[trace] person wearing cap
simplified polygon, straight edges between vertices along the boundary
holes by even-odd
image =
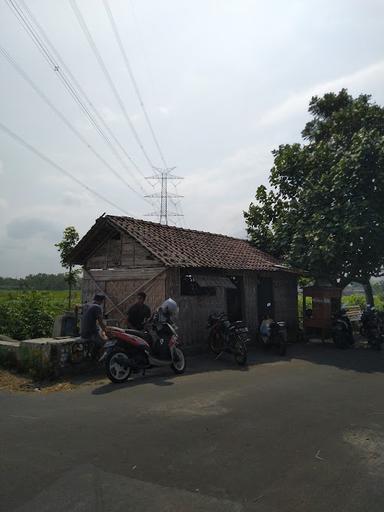
[[[106,335],[106,326],[103,320],[103,310],[102,306],[105,300],[105,295],[98,291],[94,296],[93,303],[88,303],[83,306],[83,311],[82,315],[80,336],[85,339],[88,339],[94,341],[96,345],[100,346],[102,344],[102,340],[99,334],[98,326]]]
[[[143,291],[137,294],[137,302],[131,306],[128,310],[127,315],[128,325],[137,330],[142,331],[144,327],[145,320],[149,319],[151,316],[151,311],[149,307],[145,303],[146,295]]]

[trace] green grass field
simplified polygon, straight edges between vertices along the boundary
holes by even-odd
[[[64,290],[56,291],[48,290],[50,291],[37,291],[7,290],[0,290],[0,304],[10,304],[15,302],[23,296],[33,293],[37,295],[43,302],[47,304],[49,308],[56,316],[68,310],[68,291]],[[75,304],[81,304],[81,290],[76,290],[72,292],[72,310]]]

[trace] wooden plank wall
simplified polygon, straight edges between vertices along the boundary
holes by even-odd
[[[257,294],[258,276],[256,272],[245,272],[243,276],[243,284],[244,288],[243,303],[244,320],[245,320],[248,326],[250,333],[251,339],[254,339],[257,333],[258,329],[258,311]]]
[[[163,263],[155,258],[148,250],[128,235],[122,235],[122,244],[121,265],[124,267],[136,268],[139,267],[162,267]]]
[[[180,293],[180,268],[167,268],[166,285],[166,298],[173,298],[177,302],[179,301]]]
[[[162,267],[163,263],[157,259],[144,247],[133,238],[125,234],[121,234],[119,238],[117,233],[111,233],[111,237],[101,244],[90,257],[87,261],[86,268],[91,269],[104,269],[120,267],[121,268],[155,268]]]
[[[207,342],[208,331],[206,328],[208,317],[210,313],[218,313],[226,311],[226,306],[225,289],[221,287],[217,289],[216,296],[180,296],[178,302],[180,310],[179,329],[179,334],[184,344],[190,346],[194,345],[203,346]]]
[[[162,270],[158,268],[140,269],[120,269],[94,270],[90,271],[97,284],[85,273],[83,281],[83,302],[92,301],[95,291],[99,289],[103,290],[108,296],[105,305],[105,311],[109,311],[113,306],[124,299],[142,285],[145,285],[152,278]],[[149,285],[144,286],[143,290],[147,295],[147,303],[152,310],[156,308],[164,301],[166,294],[166,274],[165,272],[154,279]],[[138,299],[134,295],[118,308],[123,312],[123,316],[116,308],[110,313],[109,318],[118,320],[121,324],[121,326],[125,325],[126,313],[129,307]]]
[[[290,276],[278,275],[273,280],[274,303],[275,307],[275,319],[278,321],[285,321],[291,338],[296,337],[298,326],[298,305],[297,298],[298,300],[297,287],[297,276]]]

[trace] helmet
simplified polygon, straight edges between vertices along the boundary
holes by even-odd
[[[170,322],[174,322],[178,315],[179,309],[176,302],[173,299],[169,298],[168,299],[164,301],[158,309],[158,320],[161,324],[162,323],[170,321]]]
[[[164,313],[169,315],[173,319],[177,317],[178,315],[179,309],[177,304],[172,298],[168,298],[161,304],[161,308]]]

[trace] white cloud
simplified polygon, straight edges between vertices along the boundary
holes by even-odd
[[[307,108],[311,97],[315,95],[322,95],[327,92],[337,92],[343,88],[357,88],[362,91],[369,89],[368,85],[373,81],[377,82],[380,81],[384,86],[384,60],[383,60],[350,74],[328,82],[320,83],[304,91],[292,95],[279,105],[264,113],[259,120],[258,124],[261,126],[275,125],[299,113],[302,114]]]
[[[158,106],[157,109],[162,115],[167,116],[169,115],[170,111],[170,109],[168,107],[164,106]]]
[[[266,171],[271,167],[272,157],[268,147],[256,145],[239,149],[225,158],[215,166],[211,168],[195,169],[190,177],[184,180],[180,187],[180,192],[191,196],[184,208],[186,215],[186,220],[193,219],[193,228],[200,229],[236,236],[245,237],[244,221],[242,212],[247,209],[254,196],[257,186],[266,181]]]
[[[0,175],[4,173],[4,164],[0,159]]]
[[[113,110],[107,106],[104,106],[100,108],[100,113],[105,122],[109,123],[113,123],[120,122],[124,121],[124,117],[120,114]]]
[[[36,218],[16,218],[7,224],[7,233],[9,238],[19,240],[35,238],[41,238],[53,241],[58,239],[62,230],[59,226],[48,220]]]

